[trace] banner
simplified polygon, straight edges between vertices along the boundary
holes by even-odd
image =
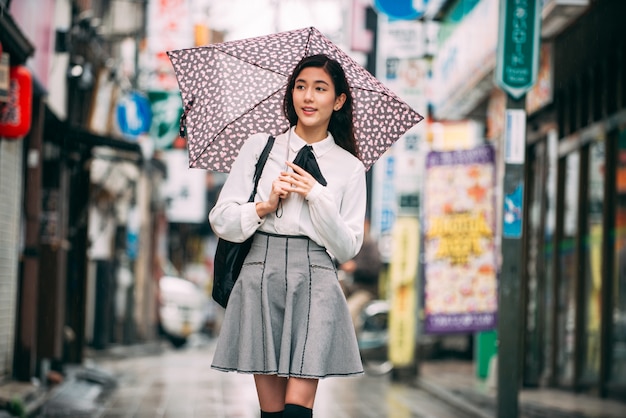
[[[423,202],[424,234],[424,333],[458,333],[494,329],[496,325],[497,295],[497,271],[494,233],[495,225],[495,201],[494,197],[495,153],[491,146],[487,145],[468,150],[441,152],[430,152],[426,158],[426,169]]]

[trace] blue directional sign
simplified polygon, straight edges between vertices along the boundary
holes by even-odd
[[[144,95],[138,92],[129,92],[121,97],[116,106],[116,112],[118,127],[123,135],[131,138],[135,138],[141,134],[148,132],[151,124],[152,114],[150,103]]]
[[[414,9],[414,0],[374,0],[374,6],[377,11],[381,12],[394,19],[405,20],[412,20],[421,17],[424,13],[426,4],[428,3],[428,0],[422,0],[422,7],[420,10]]]

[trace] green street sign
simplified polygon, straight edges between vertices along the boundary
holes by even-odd
[[[513,97],[518,98],[527,92],[536,82],[538,68],[541,12],[541,0],[500,0],[498,52],[495,76],[496,84]]]

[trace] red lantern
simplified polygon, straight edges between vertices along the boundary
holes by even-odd
[[[26,135],[29,131],[31,126],[32,112],[32,92],[33,90],[32,77],[29,70],[24,66],[13,66],[10,70],[10,74],[9,101],[0,108],[0,137],[7,138],[20,138]]]

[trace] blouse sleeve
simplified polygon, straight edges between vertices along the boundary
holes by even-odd
[[[215,205],[209,214],[209,221],[212,229],[217,236],[232,242],[242,242],[252,235],[265,220],[257,215],[255,202],[247,202],[253,189],[253,180],[255,165],[264,146],[266,137],[262,134],[256,134],[245,141],[233,164]]]
[[[366,209],[366,183],[364,166],[359,162],[345,186],[344,193],[340,203],[336,203],[328,189],[317,183],[306,198],[309,205],[311,220],[325,247],[340,263],[347,261],[354,257],[361,248],[363,241],[364,218]]]

